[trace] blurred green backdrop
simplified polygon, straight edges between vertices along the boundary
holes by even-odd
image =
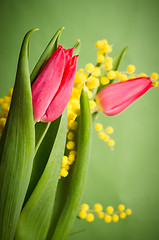
[[[72,47],[78,38],[82,41],[82,45],[80,57],[78,61],[78,67],[84,67],[86,63],[91,62],[95,63],[96,59],[96,51],[94,47],[96,40],[106,38],[113,46],[113,56],[128,44],[129,48],[122,64],[120,70],[125,70],[128,64],[135,64],[138,73],[143,72],[150,74],[154,71],[159,71],[159,46],[158,42],[159,34],[159,0],[97,0],[83,0],[79,1],[73,0],[62,1],[46,0],[9,0],[4,1],[0,0],[0,50],[1,62],[0,66],[1,78],[0,96],[6,94],[13,85],[15,77],[17,61],[21,43],[24,35],[29,29],[39,27],[41,31],[34,33],[31,39],[30,50],[30,69],[32,69],[39,56],[52,36],[59,27],[64,26],[65,28],[61,40],[62,45],[66,48]],[[85,221],[76,220],[72,232],[79,231],[84,228],[86,231],[76,234],[70,235],[70,239],[75,240],[79,239],[122,240],[152,240],[159,239],[159,194],[158,190],[159,174],[159,167],[158,156],[159,152],[158,141],[159,130],[158,126],[159,118],[159,92],[157,88],[151,90],[143,97],[136,102],[129,108],[118,116],[112,117],[107,117],[100,114],[97,121],[101,121],[105,127],[112,125],[115,131],[112,137],[116,140],[115,151],[111,151],[103,141],[97,138],[97,133],[93,131],[93,136],[92,151],[88,179],[83,201],[89,203],[92,208],[94,203],[98,202],[106,206],[111,205],[116,208],[118,204],[123,203],[132,209],[133,214],[124,220],[121,220],[117,223],[106,224],[103,220],[96,219],[92,224]]]

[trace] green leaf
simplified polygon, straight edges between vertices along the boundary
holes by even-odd
[[[68,191],[70,180],[72,169],[70,169],[69,171],[69,175],[65,178],[61,178],[58,183],[57,188],[55,199],[53,213],[50,226],[49,229],[48,234],[46,239],[48,240],[52,239],[53,234],[56,228],[57,223],[65,205],[66,199],[66,197],[68,193]],[[72,168],[72,166],[70,167]]]
[[[33,116],[31,91],[30,80],[29,68],[28,63],[28,46],[30,37],[33,32],[38,29],[33,29],[26,34],[23,41],[22,46],[20,53],[16,77],[11,105],[5,128],[3,132],[2,137],[0,143],[0,239],[7,240],[13,240],[18,220],[29,182],[30,177],[31,173],[34,154],[35,137]]]
[[[127,46],[120,52],[122,53],[119,53],[115,58],[114,56],[113,63],[113,70],[116,71],[118,70],[120,65],[125,53],[128,48],[128,46]]]
[[[59,29],[55,34],[51,40],[41,56],[33,70],[30,77],[31,81],[31,83],[33,83],[39,71],[42,66],[53,53],[58,47],[58,43],[61,33],[64,28],[65,27],[63,27]]]
[[[47,163],[56,137],[60,122],[60,117],[54,121],[50,124],[41,123],[37,123],[36,126],[38,126],[37,130],[41,130],[41,131],[39,134],[45,129],[44,133],[45,135],[42,140],[42,136],[40,139],[40,144],[35,148],[37,149],[35,155],[33,163],[33,165],[31,177],[28,189],[24,203],[24,206],[32,193],[38,182],[44,170]],[[37,131],[37,137],[38,135],[38,133]],[[49,128],[47,127],[48,125],[49,127]],[[47,129],[45,128],[46,126],[47,128]]]
[[[55,230],[55,231],[52,237],[48,237],[47,239],[58,240],[62,240],[66,239],[71,229],[76,217],[78,209],[79,209],[84,189],[88,167],[89,157],[90,153],[91,127],[91,116],[90,111],[89,100],[87,95],[86,90],[83,89],[81,94],[80,103],[80,111],[81,109],[80,117],[79,132],[78,136],[77,149],[77,157],[70,175],[68,181],[69,181],[67,194],[65,197],[65,203],[57,224]]]
[[[22,211],[20,216],[16,233],[15,240],[31,240],[29,239],[38,240],[45,240],[46,236],[49,226],[52,214],[55,195],[58,181],[60,173],[65,146],[67,129],[67,113],[66,109],[62,115],[59,127],[53,148],[51,152],[50,156],[44,171],[37,185],[28,201]]]

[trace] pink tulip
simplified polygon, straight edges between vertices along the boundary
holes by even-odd
[[[153,86],[151,81],[149,77],[143,77],[134,79],[125,82],[121,82],[115,83],[105,87],[98,93],[96,97],[97,105],[98,109],[108,116],[112,116],[117,114],[124,110],[126,108],[137,99],[141,96]]]
[[[73,52],[73,48],[66,50],[60,44],[58,49],[54,52],[50,58],[45,62],[40,71],[37,78],[32,86],[32,94],[33,110],[34,120],[37,121],[50,122],[54,120],[60,116],[64,110],[69,100],[71,94],[74,81],[76,72],[76,66],[78,54],[72,57]]]

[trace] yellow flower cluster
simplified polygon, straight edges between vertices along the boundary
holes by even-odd
[[[0,114],[0,137],[2,133],[5,125],[9,110],[10,106],[10,104],[12,96],[13,89],[10,89],[8,94],[6,95],[2,98],[0,98],[1,113]]]
[[[86,64],[85,69],[80,69],[76,74],[74,83],[70,99],[68,105],[68,130],[67,141],[66,145],[65,154],[63,158],[61,172],[59,177],[67,177],[69,173],[68,171],[70,167],[74,162],[76,158],[76,141],[75,132],[78,126],[76,119],[80,114],[80,97],[83,86],[85,84],[90,102],[90,107],[93,113],[96,108],[96,103],[94,99],[94,91],[98,88],[100,84],[105,85],[109,84],[110,81],[116,77],[118,77],[118,73],[112,70],[113,66],[113,59],[107,55],[112,51],[112,48],[105,39],[97,42],[95,47],[99,49],[97,53],[97,62],[96,66],[91,63]],[[110,139],[109,136],[110,132],[106,132],[104,138],[107,142],[110,147],[113,147],[115,143],[114,140]],[[108,71],[107,77],[102,73],[103,69]],[[100,139],[102,136],[102,132],[100,132],[99,135]],[[106,139],[107,136],[107,141]]]
[[[108,146],[111,147],[112,150],[115,144],[115,142],[112,138],[111,140],[109,135],[113,133],[114,131],[115,130],[111,127],[107,127],[106,129],[103,129],[103,125],[100,123],[96,123],[95,126],[95,130],[98,131],[98,135],[100,139],[101,139],[105,142],[107,142]]]
[[[81,219],[86,219],[86,221],[90,222],[94,221],[95,218],[94,215],[96,213],[98,218],[101,219],[105,219],[103,220],[107,223],[114,222],[118,222],[120,218],[123,219],[125,219],[127,215],[131,215],[132,212],[130,208],[125,209],[125,205],[122,204],[118,205],[118,210],[114,212],[114,208],[111,206],[106,207],[106,209],[107,210],[103,211],[103,207],[101,204],[97,203],[94,205],[94,209],[90,209],[88,204],[84,203],[85,204],[82,204],[79,210],[79,215],[77,216]]]
[[[101,56],[108,53],[112,52],[112,46],[107,43],[109,42],[105,39],[101,40],[98,40],[95,45],[96,48],[99,49],[98,54],[98,56]]]
[[[102,74],[101,72],[101,68],[105,65],[99,66],[98,65],[99,62],[103,62],[103,64],[107,63],[111,63],[112,65],[112,58],[108,57],[109,56],[105,57],[105,55],[111,52],[111,46],[109,45],[108,44],[106,40],[101,40],[99,44],[96,44],[96,47],[99,47],[100,49],[98,53],[98,62],[96,66],[95,67],[92,63],[88,63],[85,67],[85,69],[80,69],[76,74],[74,84],[71,95],[68,105],[68,131],[66,148],[61,170],[60,177],[65,177],[68,175],[70,166],[75,160],[76,156],[76,139],[74,131],[76,131],[78,124],[76,120],[77,118],[80,114],[80,97],[83,86],[85,84],[90,102],[90,108],[94,111],[96,107],[96,102],[95,102],[93,93],[94,89],[97,89],[100,84],[100,79]],[[102,84],[107,84],[106,79],[102,78]],[[99,58],[103,59],[104,60],[99,60]],[[74,153],[74,155],[71,154]],[[74,160],[69,160],[72,159]]]
[[[116,71],[114,71],[112,70],[107,73],[107,77],[111,80],[115,79],[119,79],[120,82],[122,82],[126,81],[130,79],[133,79],[140,76],[134,75],[134,73],[136,69],[137,68],[133,65],[131,64],[127,66],[127,70],[122,72]]]
[[[105,85],[109,83],[113,78],[110,78],[110,79],[104,75],[103,70],[111,70],[113,67],[113,59],[107,55],[112,51],[112,47],[108,44],[107,40],[103,39],[105,40],[99,40],[96,44],[96,48],[100,49],[99,50],[97,53],[97,63],[98,64],[94,65],[91,63],[86,64],[85,69],[80,69],[76,74],[75,82],[73,87],[79,90],[83,84],[86,84],[88,92],[89,97],[90,99],[90,103],[91,109],[94,109],[96,105],[95,102],[93,104],[92,101],[94,101],[94,96],[93,95],[92,90],[97,89],[100,84]],[[107,75],[111,75],[111,73]]]
[[[90,107],[93,113],[96,108],[96,103],[94,99],[94,93],[100,84],[105,85],[109,84],[109,83],[114,77],[113,73],[115,73],[115,77],[118,77],[118,73],[111,70],[113,67],[113,59],[107,55],[112,51],[112,48],[105,39],[97,42],[95,47],[99,49],[97,53],[97,64],[95,65],[91,63],[86,64],[85,69],[80,69],[76,74],[74,83],[70,99],[68,105],[68,131],[66,147],[65,152],[63,159],[60,177],[67,177],[69,173],[68,171],[70,167],[74,162],[76,158],[76,130],[78,126],[77,118],[80,114],[80,97],[83,86],[85,84],[90,102]],[[111,148],[116,143],[108,135],[112,133],[110,129],[111,128],[107,128],[105,135],[105,140]],[[103,75],[103,69],[108,71],[108,76]],[[101,131],[98,135],[102,135]],[[107,135],[107,141],[106,139]]]
[[[65,150],[65,154],[63,157],[62,165],[60,174],[59,178],[63,177],[67,177],[69,173],[68,171],[70,168],[70,164],[71,166],[74,162],[76,158],[77,151],[76,150],[76,134],[78,126],[77,118],[80,114],[80,98],[81,92],[83,85],[82,85],[85,81],[86,80],[86,76],[81,69],[80,71],[76,73],[74,84],[71,95],[68,105],[68,129],[66,146]]]

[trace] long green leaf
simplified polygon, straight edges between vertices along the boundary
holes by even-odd
[[[29,182],[30,177],[31,173],[34,153],[35,136],[34,129],[31,92],[30,81],[29,69],[28,62],[28,47],[29,41],[31,34],[37,29],[35,29],[28,32],[25,37],[22,46],[19,58],[17,73],[16,77],[11,105],[7,121],[0,143],[0,239],[5,240],[13,240],[18,220],[22,206]]]
[[[37,240],[45,240],[46,236],[49,226],[52,214],[55,195],[57,185],[60,173],[61,166],[62,162],[62,157],[63,157],[66,139],[67,125],[67,112],[66,109],[62,115],[61,120],[55,142],[45,169],[37,185],[27,203],[21,213],[16,233],[15,240],[31,240],[29,239]]]
[[[32,172],[30,181],[24,204],[24,206],[32,193],[38,182],[44,170],[47,163],[56,137],[60,122],[60,117],[54,121],[50,124],[48,129],[44,137],[41,142],[41,143],[37,149],[34,159],[33,164]],[[43,129],[46,125],[42,123],[41,127],[39,126],[38,125],[38,129]]]
[[[79,128],[79,132],[77,146],[77,157],[73,167],[71,175],[69,180],[67,196],[66,194],[65,199],[65,203],[61,214],[55,229],[55,231],[52,237],[46,239],[59,240],[65,240],[67,237],[71,229],[76,217],[78,209],[79,209],[81,201],[82,195],[83,195],[87,172],[90,152],[91,128],[91,116],[90,111],[89,100],[87,95],[86,90],[82,90],[80,102],[81,106],[80,121]]]
[[[48,45],[41,56],[32,72],[30,78],[31,78],[31,82],[33,83],[37,75],[40,70],[40,69],[42,66],[46,61],[53,53],[57,48],[58,46],[59,36],[60,38],[61,33],[64,28],[65,27],[63,27],[58,30],[50,41]]]
[[[58,183],[57,188],[55,199],[53,213],[50,226],[49,229],[48,234],[46,239],[49,240],[51,239],[56,228],[56,226],[60,217],[61,214],[65,205],[66,199],[67,193],[68,195],[68,191],[71,175],[73,169],[70,169],[69,172],[69,176],[68,174],[67,178],[61,178]]]

